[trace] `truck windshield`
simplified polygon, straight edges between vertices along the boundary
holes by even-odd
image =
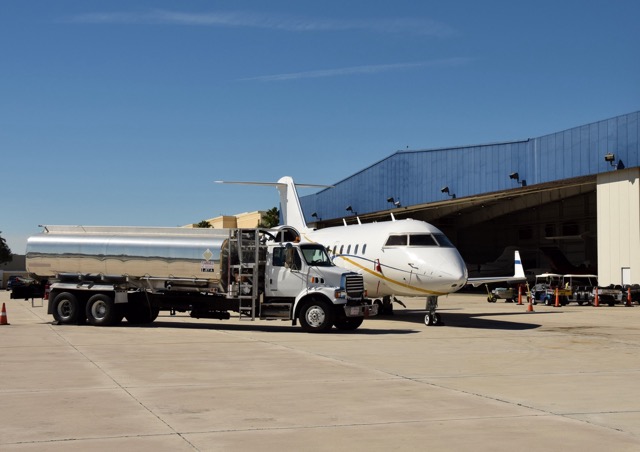
[[[307,264],[311,266],[333,266],[333,265],[324,247],[320,245],[301,245],[300,248]]]

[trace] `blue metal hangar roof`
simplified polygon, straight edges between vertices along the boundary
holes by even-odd
[[[614,164],[621,163],[627,168],[640,166],[640,111],[638,111],[536,138],[518,141],[436,149],[399,151],[322,191],[300,198],[307,222],[315,222],[314,213],[324,222],[341,219],[353,213],[344,211],[349,206],[360,216],[372,215],[395,208],[387,199],[399,200],[403,208],[419,206],[428,208],[429,204],[451,200],[454,193],[457,200],[500,192],[543,186],[571,179],[578,179],[612,170],[612,165],[603,158],[608,152],[615,155]],[[441,190],[445,187],[449,188],[448,194]]]

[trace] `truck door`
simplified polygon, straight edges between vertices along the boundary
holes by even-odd
[[[302,291],[306,283],[306,271],[303,266],[301,257],[298,248],[290,246],[288,247],[276,247],[273,249],[271,265],[268,271],[268,295],[272,296],[295,297]]]

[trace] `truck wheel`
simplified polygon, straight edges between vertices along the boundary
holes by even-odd
[[[320,333],[329,331],[333,324],[334,313],[331,305],[325,301],[321,300],[314,300],[305,303],[301,308],[299,315],[301,326],[306,332],[316,332]]]
[[[55,320],[62,324],[73,324],[78,321],[79,313],[79,303],[77,299],[73,294],[66,292],[62,292],[56,296],[54,303],[53,316]]]
[[[355,330],[360,327],[364,320],[364,317],[343,317],[345,318],[338,319],[334,321],[334,324],[338,330],[347,331],[351,331]]]
[[[145,324],[152,323],[157,317],[159,313],[159,308],[149,307],[144,304],[132,302],[129,302],[126,307],[125,314],[126,320],[131,324]]]
[[[103,294],[97,294],[88,299],[86,310],[87,318],[90,324],[96,326],[108,326],[117,324],[122,320],[123,314],[120,308],[116,306],[112,298]]]

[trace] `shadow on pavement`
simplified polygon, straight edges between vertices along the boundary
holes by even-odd
[[[517,317],[538,315],[555,314],[550,312],[534,312],[530,313],[524,312],[473,313],[464,313],[445,310],[438,310],[445,327],[486,329],[505,330],[527,330],[539,328],[541,325],[537,323],[517,321]],[[426,327],[424,323],[425,310],[394,310],[394,314],[389,316],[380,316],[370,319],[370,321],[382,320],[415,323],[419,323]],[[499,320],[494,318],[496,317],[514,317],[513,319],[505,320]],[[438,328],[438,327],[429,326],[428,328]]]

